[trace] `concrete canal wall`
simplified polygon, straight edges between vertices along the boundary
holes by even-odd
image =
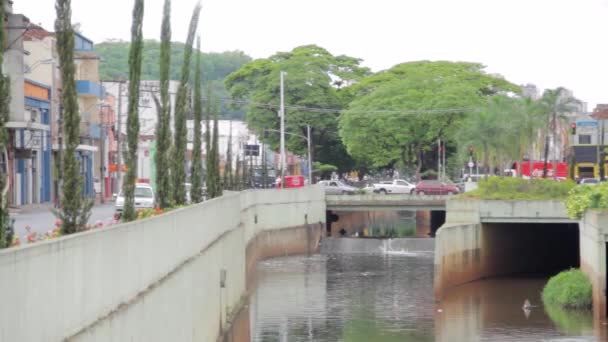
[[[608,232],[608,214],[596,211],[588,211],[580,222],[580,247],[581,267],[582,271],[586,273],[591,281],[593,288],[593,295],[594,315],[595,319],[607,317],[606,281],[607,273],[606,266],[607,253],[606,249]],[[603,326],[603,330],[607,329]]]
[[[152,218],[0,252],[0,292],[6,295],[0,310],[0,341],[201,341],[215,341],[244,302],[250,277],[258,258],[315,251],[323,231],[325,216],[324,191],[316,186],[295,190],[250,191],[229,195]]]

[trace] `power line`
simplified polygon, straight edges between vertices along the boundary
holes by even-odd
[[[341,114],[347,112],[353,114],[403,114],[407,115],[426,114],[466,113],[467,112],[478,111],[480,108],[466,108],[462,107],[452,108],[423,109],[393,110],[381,109],[359,110],[354,110],[334,108],[311,107],[307,106],[293,106],[285,106],[285,108],[289,110],[314,112],[321,113],[334,113]],[[237,104],[238,105],[278,110],[281,106],[279,104],[267,103],[259,103],[236,99],[228,97],[219,97],[217,99],[225,103]],[[210,100],[207,97],[203,97],[203,100]]]

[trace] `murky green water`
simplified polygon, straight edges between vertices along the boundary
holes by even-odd
[[[251,297],[250,314],[252,341],[329,341],[377,341],[382,342],[399,341],[594,341],[591,315],[587,314],[574,314],[552,309],[546,310],[540,302],[540,291],[546,279],[500,279],[476,282],[459,287],[453,291],[440,303],[435,303],[432,290],[433,252],[420,252],[403,255],[361,254],[343,254],[280,258],[261,262],[258,268],[258,287]],[[521,308],[525,298],[538,305],[527,313]]]

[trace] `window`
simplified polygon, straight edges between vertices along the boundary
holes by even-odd
[[[134,190],[134,197],[140,197],[149,198],[153,198],[154,196],[151,188],[143,187],[136,187]]]
[[[403,181],[397,181],[397,183],[396,181],[397,185],[407,186],[405,185],[408,185]]]
[[[579,144],[591,144],[591,135],[580,135],[578,136],[579,140]]]
[[[331,181],[330,186],[337,186],[337,183],[336,182],[332,182]]]

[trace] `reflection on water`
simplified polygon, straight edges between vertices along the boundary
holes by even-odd
[[[427,253],[406,255],[352,254],[316,255],[308,257],[286,257],[261,262],[258,267],[258,287],[251,297],[250,314],[252,341],[282,341],[468,341],[533,341],[548,340],[589,341],[593,334],[591,318],[588,314],[572,314],[553,309],[547,309],[548,315],[540,302],[540,291],[546,279],[500,279],[476,282],[455,288],[441,303],[434,303],[432,289],[433,257]],[[536,305],[527,315],[522,308],[525,298]]]

